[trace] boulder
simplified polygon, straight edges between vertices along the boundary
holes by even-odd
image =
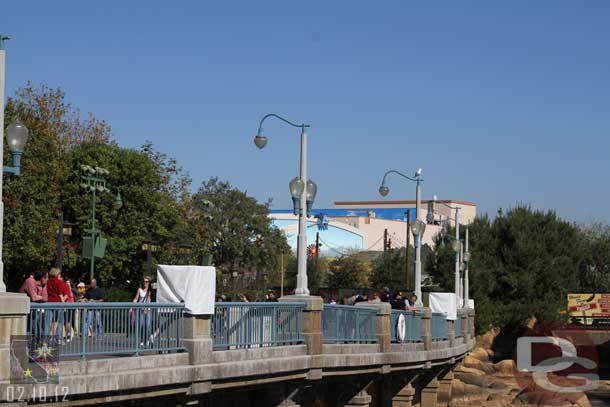
[[[499,375],[506,376],[513,376],[515,373],[515,364],[513,360],[511,359],[507,359],[499,362],[494,365],[493,366],[495,370]]]
[[[476,348],[471,352],[469,354],[470,357],[477,359],[483,362],[485,362],[489,361],[489,356],[486,350],[482,348],[478,347],[479,348]]]
[[[466,367],[462,365],[459,365],[454,371],[454,373],[457,373],[461,372],[470,374],[475,375],[483,376],[487,374],[483,371],[478,369]]]
[[[486,380],[487,376],[483,375],[479,375],[461,372],[456,372],[454,377],[465,383],[473,385],[480,387],[488,387],[488,380]]]
[[[481,388],[477,386],[465,383],[458,379],[454,379],[451,383],[452,389],[452,398],[456,399],[463,398],[470,398],[468,399],[477,398],[487,398],[485,389]]]
[[[477,369],[489,374],[494,373],[495,373],[495,371],[492,365],[488,363],[484,363],[479,360],[474,358],[470,356],[466,356],[463,361],[463,365],[466,367]]]

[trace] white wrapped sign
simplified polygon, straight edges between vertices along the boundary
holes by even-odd
[[[441,313],[445,314],[447,320],[457,320],[457,310],[456,297],[454,293],[429,293],[429,307],[433,313]]]
[[[184,303],[186,312],[193,315],[214,314],[216,276],[215,267],[191,266],[158,265],[157,274],[158,281],[157,296],[157,302],[162,303]]]

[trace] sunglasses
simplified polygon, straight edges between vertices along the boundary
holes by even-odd
[[[144,283],[150,283],[150,281],[148,280],[144,280]]]

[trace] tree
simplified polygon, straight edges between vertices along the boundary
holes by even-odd
[[[328,286],[330,289],[351,288],[363,288],[369,286],[369,279],[372,269],[371,264],[364,253],[353,253],[355,254],[344,255],[336,258],[329,262],[329,267]]]
[[[470,226],[470,250],[472,254],[470,265],[470,297],[475,299],[477,312],[477,326],[480,331],[492,326],[520,325],[532,317],[542,320],[560,318],[559,311],[565,309],[567,294],[576,288],[578,271],[583,258],[583,253],[579,230],[576,226],[560,219],[553,211],[543,212],[524,206],[517,206],[491,221],[487,216],[477,218]],[[435,237],[436,248],[428,257],[428,269],[435,282],[448,291],[454,291],[454,254],[451,250],[449,242],[453,234],[450,230],[447,237]]]
[[[179,211],[163,189],[162,170],[157,162],[153,161],[146,153],[133,149],[122,148],[114,144],[107,144],[95,142],[85,142],[71,149],[67,163],[69,170],[62,181],[62,207],[67,219],[76,223],[72,240],[80,243],[91,223],[92,194],[80,188],[81,178],[80,164],[103,167],[111,173],[106,179],[110,191],[98,194],[96,209],[96,224],[108,241],[108,245],[105,257],[96,261],[96,276],[100,276],[105,285],[132,287],[139,284],[145,272],[145,261],[141,246],[143,240],[152,236],[160,250],[154,254],[157,260],[168,258],[175,240],[174,233],[182,221]],[[88,271],[89,261],[81,258],[76,267],[67,271],[76,277]],[[119,210],[114,205],[118,193],[122,196],[123,205]]]
[[[53,264],[55,257],[55,241],[58,228],[58,217],[61,211],[63,194],[62,181],[65,177],[67,169],[66,162],[70,149],[86,140],[95,140],[101,142],[109,142],[112,138],[109,126],[105,122],[96,120],[91,114],[85,121],[81,120],[79,112],[66,102],[64,92],[44,85],[36,87],[29,83],[25,87],[18,90],[15,98],[10,98],[5,107],[5,116],[7,124],[18,118],[29,128],[29,139],[22,157],[20,176],[5,176],[3,199],[5,205],[3,249],[5,266],[4,276],[9,290],[17,290],[24,277],[35,269],[46,268]],[[10,152],[4,148],[4,162],[10,162]]]
[[[212,253],[220,272],[233,272],[254,274],[256,281],[264,281],[269,271],[279,267],[281,252],[286,253],[290,250],[285,237],[279,229],[273,226],[268,215],[269,202],[261,204],[227,182],[212,178],[203,182],[199,190],[193,197],[190,231],[196,242],[198,254]]]
[[[405,269],[406,257],[404,248],[399,249],[393,249],[380,253],[372,262],[373,271],[371,275],[371,286],[377,288],[387,287],[393,290],[403,290],[407,288],[407,274]],[[410,261],[409,268],[410,276],[413,277],[413,265]],[[411,247],[408,249],[412,251]]]

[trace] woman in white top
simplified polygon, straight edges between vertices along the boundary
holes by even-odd
[[[145,278],[144,276],[142,287],[137,289],[136,295],[135,296],[133,300],[134,303],[147,303],[151,302],[150,277],[146,276]]]
[[[151,310],[148,308],[139,308],[135,310],[139,315],[140,346],[144,346],[145,340],[147,345],[150,344],[149,336],[151,336],[151,324],[152,320],[151,315]],[[150,284],[151,278],[147,276],[144,276],[142,287],[137,289],[136,295],[133,300],[134,303],[151,303],[151,293]]]

